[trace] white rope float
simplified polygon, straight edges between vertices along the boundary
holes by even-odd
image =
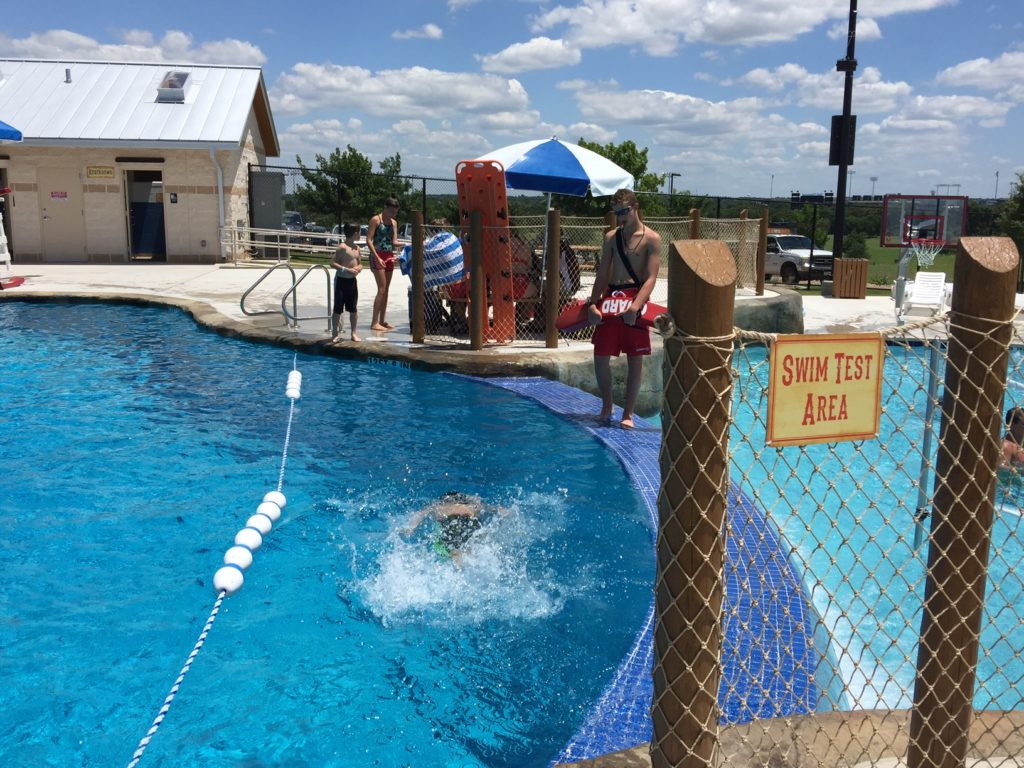
[[[203,646],[217,616],[224,598],[232,595],[240,589],[244,582],[244,573],[253,563],[255,551],[262,545],[264,538],[280,518],[287,502],[282,490],[295,403],[301,396],[301,386],[302,376],[295,366],[297,355],[293,359],[293,367],[288,376],[285,393],[290,402],[286,431],[277,488],[264,495],[254,514],[247,519],[244,527],[236,533],[233,545],[226,550],[223,559],[224,565],[215,572],[213,582],[217,597],[210,614],[198,639],[148,731],[140,741],[127,768],[137,766],[150,742],[162,723],[180,687],[194,660]]]

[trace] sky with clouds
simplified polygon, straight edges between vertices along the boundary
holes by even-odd
[[[376,162],[399,151],[405,173],[450,178],[456,163],[515,142],[551,136],[605,143],[632,140],[649,151],[649,171],[674,176],[674,188],[705,194],[765,196],[836,189],[836,168],[827,166],[831,115],[842,112],[843,78],[835,63],[846,54],[849,0],[477,0],[399,0],[386,4],[339,2],[216,4],[182,0],[173,4],[56,1],[43,5],[3,2],[0,57],[181,62],[262,65],[286,166],[350,144]],[[1024,4],[1019,0],[859,0],[853,111],[857,116],[856,155],[847,191],[854,194],[947,192],[985,198],[1006,195],[1017,172],[1024,171]]]

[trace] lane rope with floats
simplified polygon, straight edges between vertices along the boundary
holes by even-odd
[[[217,616],[224,599],[238,591],[244,583],[244,573],[253,563],[255,551],[262,545],[264,538],[280,518],[287,501],[282,491],[296,401],[301,397],[302,374],[296,369],[297,355],[293,359],[293,367],[288,376],[285,393],[290,403],[277,487],[264,495],[255,512],[235,535],[233,545],[226,550],[223,559],[223,566],[215,572],[213,582],[217,597],[209,616],[193,648],[149,729],[137,747],[127,768],[135,768],[165,718],[176,695],[193,662],[202,648]]]

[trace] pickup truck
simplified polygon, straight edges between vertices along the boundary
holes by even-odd
[[[783,234],[768,234],[767,238],[765,260],[765,279],[778,275],[785,284],[795,284],[801,280],[814,277],[830,279],[832,272],[832,253],[813,245],[811,239],[803,235]]]

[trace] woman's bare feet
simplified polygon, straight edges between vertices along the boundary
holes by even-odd
[[[386,330],[391,331],[389,330],[393,330],[397,327],[387,322],[382,322],[383,325]]]
[[[362,340],[363,339],[354,333],[353,333],[350,338],[352,342],[361,342]]]
[[[384,325],[378,324],[374,324],[369,327],[373,331],[388,331],[389,329]]]
[[[634,424],[632,415],[628,415],[623,417],[620,422],[620,427],[624,429],[634,429],[635,425]]]
[[[597,418],[599,422],[606,423],[610,421],[612,417],[612,410],[602,410]]]

